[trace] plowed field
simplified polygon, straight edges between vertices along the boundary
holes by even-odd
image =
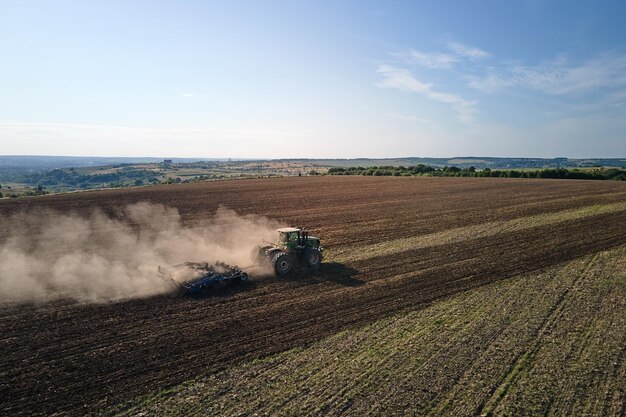
[[[80,304],[65,302],[0,307],[0,415],[80,415],[100,412],[113,406],[209,374],[287,350],[308,345],[342,331],[358,328],[401,313],[421,310],[455,294],[525,274],[539,274],[569,262],[626,245],[626,184],[618,182],[431,178],[308,177],[233,181],[68,194],[19,201],[0,200],[0,216],[38,207],[82,213],[97,207],[113,214],[116,207],[140,201],[151,201],[177,207],[188,225],[211,215],[221,204],[243,214],[253,213],[278,219],[286,224],[304,225],[322,239],[327,251],[324,268],[311,275],[259,280],[200,299],[175,299],[165,296],[103,304]],[[495,402],[480,407],[497,408]]]

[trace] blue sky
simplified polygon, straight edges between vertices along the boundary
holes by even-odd
[[[565,157],[626,157],[626,1],[315,1],[27,1],[1,1],[0,9],[0,154],[265,158],[302,157],[492,156]]]

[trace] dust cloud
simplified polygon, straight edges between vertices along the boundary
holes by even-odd
[[[275,241],[277,229],[281,224],[261,216],[249,215],[238,215],[235,211],[222,207],[210,218],[190,226],[184,224],[177,209],[157,204],[142,202],[121,208],[116,216],[109,216],[98,210],[85,215],[47,211],[31,211],[0,219],[0,302],[45,301],[60,299],[69,299],[81,302],[102,302],[155,295],[172,291],[172,284],[158,276],[159,266],[168,266],[186,261],[209,262],[221,261],[247,269],[253,268],[257,274],[260,267],[251,265],[250,251],[262,241]]]

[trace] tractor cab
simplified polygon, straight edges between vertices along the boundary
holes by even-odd
[[[282,228],[277,230],[279,235],[278,244],[282,246],[283,245],[287,245],[291,244],[297,246],[301,239],[300,237],[301,229],[290,227],[286,228]]]
[[[303,229],[291,227],[287,227],[276,230],[279,234],[278,245],[286,248],[290,250],[294,250],[299,248],[312,247],[310,248],[320,249],[320,239],[315,237],[310,237],[308,231]]]

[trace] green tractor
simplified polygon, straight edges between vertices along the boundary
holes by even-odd
[[[309,235],[308,231],[298,228],[289,227],[276,230],[279,236],[277,244],[271,244],[255,247],[252,252],[252,257],[253,261],[265,261],[270,263],[273,267],[277,275],[286,275],[293,269],[296,264],[303,265],[311,269],[316,269],[320,266],[323,256],[323,248],[320,243],[320,239]]]

